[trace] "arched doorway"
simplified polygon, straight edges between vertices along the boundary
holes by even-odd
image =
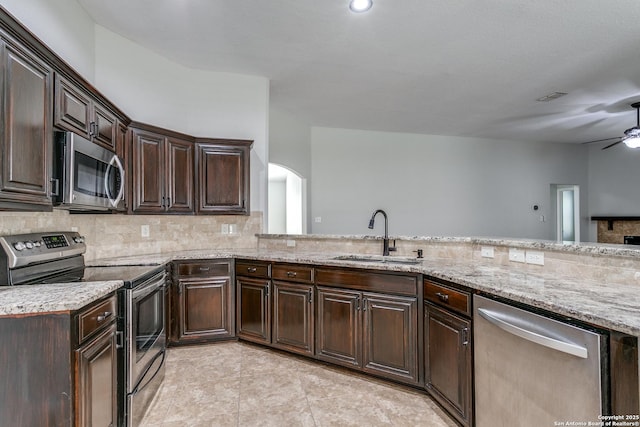
[[[277,164],[269,163],[268,168],[268,232],[272,234],[306,234],[307,227],[306,220],[306,180],[292,170]]]

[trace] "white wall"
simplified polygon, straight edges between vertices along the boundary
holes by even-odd
[[[173,62],[96,24],[95,40],[96,44],[96,67],[95,78],[97,87],[113,102],[135,121],[139,121],[197,136],[248,139],[254,140],[251,156],[251,210],[266,212],[268,148],[268,116],[269,80],[263,77],[213,72],[192,69]]]
[[[270,113],[269,134],[270,146],[269,157],[271,162],[285,166],[290,169],[295,170],[298,174],[307,179],[311,178],[311,129],[310,125],[299,121],[290,114],[274,106],[270,106]]]
[[[384,228],[380,217],[373,232],[366,227],[374,209],[383,208],[389,215],[389,233],[397,235],[438,235],[515,237],[553,239],[556,230],[550,214],[550,184],[577,184],[585,191],[587,187],[587,150],[580,145],[531,143],[506,141],[313,127],[311,131],[311,148],[312,170],[311,197],[312,217],[321,217],[322,223],[311,222],[312,233],[329,234],[380,234]],[[537,213],[531,209],[534,203],[542,207]],[[546,222],[539,222],[539,215],[545,215]],[[583,213],[588,211],[585,200]],[[588,225],[585,214],[584,228]]]
[[[286,206],[287,202],[286,197],[286,179],[280,179],[278,180],[269,180],[268,185],[269,192],[268,205],[269,212],[268,219],[268,225],[267,232],[274,234],[287,234],[287,211]]]
[[[311,127],[309,124],[302,122],[289,113],[274,106],[270,106],[269,113],[269,162],[284,166],[294,171],[303,178],[303,185],[307,185],[306,192],[310,191],[310,185],[312,177],[311,164]],[[311,215],[310,197],[306,197],[306,214],[305,223],[311,224]]]
[[[33,33],[70,65],[81,75],[90,82],[94,82],[94,22],[84,10],[76,1],[62,0],[0,0],[0,5],[15,17]]]

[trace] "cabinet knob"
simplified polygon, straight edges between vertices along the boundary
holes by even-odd
[[[292,278],[297,276],[297,273],[292,271],[287,271],[286,275],[289,277],[293,277]]]
[[[441,301],[446,303],[447,301],[448,303],[449,295],[439,292],[437,292],[436,295],[439,299]]]
[[[247,270],[249,273],[255,273],[257,270],[257,268],[255,267],[248,267]]]

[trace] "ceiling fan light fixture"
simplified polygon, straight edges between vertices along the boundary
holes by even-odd
[[[630,148],[640,148],[640,136],[633,136],[626,138],[623,140],[624,144]]]
[[[373,0],[350,0],[349,4],[349,8],[352,12],[359,13],[365,12],[372,8]]]

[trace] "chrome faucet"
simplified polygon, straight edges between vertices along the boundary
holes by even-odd
[[[389,246],[388,227],[388,218],[386,213],[384,210],[378,209],[373,214],[369,222],[368,228],[373,230],[375,222],[375,218],[378,213],[380,213],[383,215],[385,222],[385,230],[383,242],[383,256],[388,256],[390,251],[396,251],[397,249],[395,246],[391,247]]]

